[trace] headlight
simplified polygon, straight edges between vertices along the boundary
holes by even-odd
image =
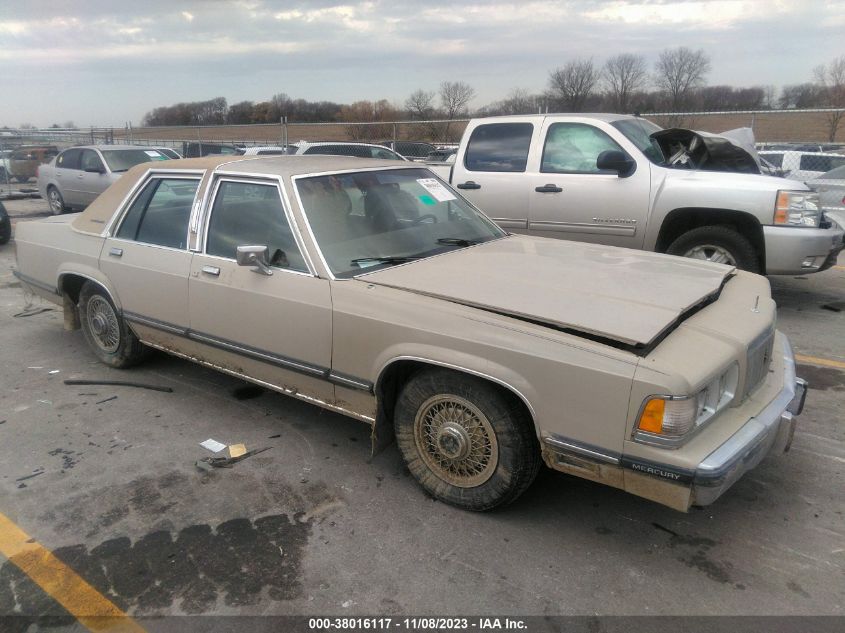
[[[799,226],[818,227],[821,219],[821,213],[818,194],[813,192],[778,191],[774,216],[774,224]]]
[[[732,401],[735,395],[738,382],[739,368],[735,362],[729,368],[692,396],[657,395],[646,398],[642,405],[632,439],[648,444],[667,447],[678,447],[687,441],[695,431],[709,421]]]

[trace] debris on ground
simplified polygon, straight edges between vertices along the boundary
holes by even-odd
[[[220,452],[222,450],[227,447],[226,445],[211,438],[199,443],[200,445],[214,453]]]
[[[39,307],[26,309],[22,311],[13,315],[13,318],[20,318],[32,316],[42,313],[55,310],[50,307]]]
[[[164,392],[168,393],[172,393],[173,389],[169,387],[129,381],[101,380],[84,380],[68,379],[63,381],[65,385],[95,385],[118,386],[125,386]]]
[[[233,444],[228,447],[229,457],[232,458],[239,457],[246,454],[247,450],[244,444],[240,443],[238,444]]]
[[[200,470],[210,471],[209,467],[218,468],[230,468],[236,463],[270,449],[272,447],[264,447],[264,448],[248,451],[237,457],[205,457],[195,462],[195,464]]]
[[[114,400],[118,398],[119,397],[115,395],[110,397],[96,402],[95,404],[101,404]]]

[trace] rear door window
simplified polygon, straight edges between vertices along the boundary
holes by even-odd
[[[194,197],[200,181],[192,178],[153,178],[136,198],[127,212],[115,237],[148,244],[178,249],[186,249],[188,224]]]
[[[533,130],[533,123],[496,123],[480,125],[473,131],[468,143],[465,158],[465,167],[471,171],[502,172],[525,172]]]
[[[78,149],[68,149],[63,152],[57,157],[56,164],[57,167],[67,169],[79,169],[80,167],[79,163],[82,150]]]

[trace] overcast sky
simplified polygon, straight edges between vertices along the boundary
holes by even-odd
[[[780,86],[812,80],[812,68],[845,53],[845,0],[584,1],[468,2],[459,0],[283,1],[74,0],[70,1],[0,0],[0,125],[47,125],[72,120],[78,125],[138,125],[144,114],[157,106],[224,96],[230,104],[244,100],[264,100],[281,91],[295,98],[347,102],[385,98],[399,105],[415,89],[435,90],[442,80],[466,81],[478,92],[473,108],[499,100],[517,86],[537,93],[545,88],[549,71],[578,56],[592,57],[599,63],[614,53],[642,53],[652,64],[661,48],[683,46],[704,49],[713,59],[709,84]]]

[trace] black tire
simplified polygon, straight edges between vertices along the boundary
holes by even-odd
[[[683,234],[672,243],[667,250],[669,254],[724,263],[734,264],[737,268],[754,273],[760,273],[760,267],[758,253],[750,241],[731,227],[718,225],[699,227],[691,230]],[[730,261],[720,261],[726,258]]]
[[[81,288],[78,307],[81,326],[89,346],[100,361],[109,366],[117,368],[127,368],[139,363],[147,356],[147,348],[137,338],[120,315],[108,295],[102,287],[92,282],[86,282]]]
[[[53,215],[61,215],[67,208],[64,202],[61,194],[55,186],[49,186],[47,189],[47,198],[50,209]]]
[[[490,383],[473,376],[433,367],[414,374],[404,386],[396,404],[394,422],[397,443],[411,473],[427,492],[439,500],[468,510],[483,511],[507,504],[519,497],[533,482],[541,466],[540,452],[532,420],[520,402]],[[458,420],[447,418],[462,413]]]
[[[0,245],[4,245],[10,241],[12,232],[10,219],[6,216],[2,216],[4,217],[0,217]]]

